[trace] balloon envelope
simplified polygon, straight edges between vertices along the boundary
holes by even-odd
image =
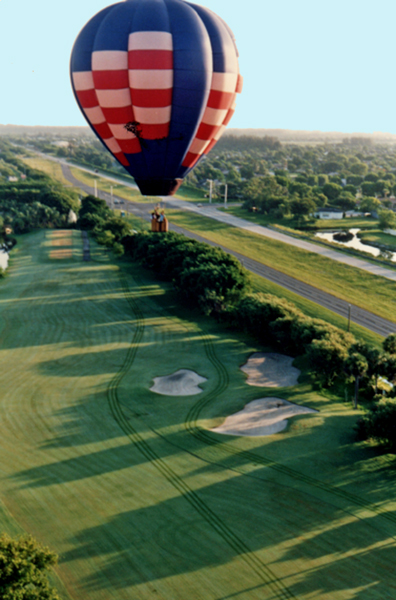
[[[239,73],[237,50],[232,32],[222,19],[206,8],[180,0],[126,0],[106,8],[94,16],[81,31],[75,42],[71,57],[71,80],[76,99],[90,126],[106,147],[135,179],[142,193],[146,195],[167,195],[175,192],[187,174],[216,143],[234,113],[236,94],[241,91],[242,79]]]

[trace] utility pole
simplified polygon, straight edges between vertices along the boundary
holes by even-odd
[[[113,187],[111,184],[110,188],[111,192],[111,209],[114,210],[113,194]]]
[[[213,185],[213,180],[209,179],[211,180],[207,180],[209,183],[209,202],[211,205],[212,201]]]
[[[228,185],[229,184],[225,183],[224,200],[224,206],[226,209],[227,205],[227,201],[228,189]]]

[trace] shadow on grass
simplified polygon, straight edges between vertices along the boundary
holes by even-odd
[[[268,568],[295,597],[309,593],[319,598],[323,595],[346,593],[345,597],[363,600],[394,598],[395,582],[393,575],[396,549],[379,516],[359,520],[326,502],[321,503],[295,487],[282,486],[277,482],[266,482],[265,487],[258,488],[256,482],[246,477],[236,477],[198,489],[195,493],[205,510],[193,510],[188,494],[147,506],[119,513],[104,524],[81,531],[77,536],[77,547],[61,556],[64,563],[101,557],[101,568],[82,583],[86,590],[93,591],[128,588],[189,573],[209,579],[216,576],[215,567],[229,564],[228,578],[223,585],[224,591],[240,585],[254,588],[268,576]],[[241,547],[255,552],[262,567],[257,564],[255,572]],[[271,590],[263,590],[255,598],[267,597]],[[209,569],[200,575],[201,569]]]

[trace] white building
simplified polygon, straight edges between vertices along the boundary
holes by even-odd
[[[344,213],[341,209],[333,208],[329,208],[331,207],[327,208],[323,208],[317,209],[317,210],[314,214],[315,217],[321,219],[343,219],[344,217]]]

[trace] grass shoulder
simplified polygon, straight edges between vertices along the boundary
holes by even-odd
[[[53,160],[47,159],[37,156],[28,156],[22,155],[17,157],[30,167],[37,170],[44,172],[52,178],[70,188],[70,183],[63,175],[61,165]]]
[[[317,219],[302,226],[299,221],[292,217],[285,217],[281,219],[264,214],[251,212],[239,206],[228,205],[227,209],[221,208],[218,210],[223,210],[239,218],[242,218],[262,226],[277,226],[297,231],[313,231],[326,230],[358,228],[361,229],[374,229],[378,227],[378,220],[373,218],[364,218],[360,217],[343,219]]]
[[[77,167],[71,167],[70,169],[73,176],[81,182],[92,187],[94,187],[96,180],[97,189],[107,193],[111,195],[111,187],[113,190],[113,195],[120,197],[126,200],[132,200],[141,203],[153,201],[153,199],[148,197],[143,197],[137,189],[119,183],[113,182],[106,178],[102,177],[98,174],[90,173]]]
[[[353,267],[339,263],[328,258],[294,247],[292,252],[287,244],[230,226],[226,224],[201,216],[180,211],[168,211],[168,216],[172,222],[198,234],[207,239],[227,247],[261,263],[272,267],[280,271],[385,318],[396,321],[396,283]]]
[[[175,199],[178,199],[193,202],[208,203],[207,192],[199,188],[192,186],[185,182],[184,182],[175,195]]]

